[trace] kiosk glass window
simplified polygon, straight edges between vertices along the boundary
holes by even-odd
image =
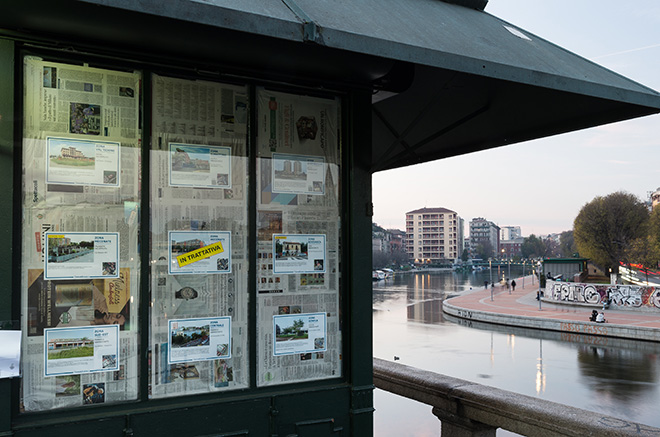
[[[259,89],[257,93],[257,172],[258,176],[257,215],[257,385],[262,386],[337,377],[341,376],[342,345],[340,307],[340,149],[340,105],[338,99],[304,96]]]
[[[247,143],[248,91],[246,87],[153,75],[150,202],[151,240],[150,396],[154,398],[175,396],[249,387],[248,355],[248,176]]]
[[[258,88],[255,97],[257,118],[250,121],[250,90],[247,85],[212,82],[145,73],[150,92],[143,94],[143,72],[92,67],[86,64],[53,62],[29,55],[24,58],[24,118],[22,152],[22,240],[21,263],[22,357],[21,412],[30,412],[189,395],[342,377],[342,355],[340,270],[341,170],[341,107],[339,98],[291,94]],[[144,94],[149,95],[148,132],[141,129]],[[250,160],[248,149],[251,122],[257,143]],[[148,207],[148,223],[140,223],[141,203]],[[254,319],[250,319],[250,294],[256,297]],[[256,168],[256,186],[250,186],[250,168]],[[257,343],[250,349],[250,335]],[[251,369],[258,379],[250,381]],[[141,279],[141,268],[149,277]]]
[[[139,299],[140,265],[138,246],[140,187],[140,130],[139,123],[141,74],[46,61],[36,57],[25,57],[24,62],[23,191],[22,262],[22,386],[20,407],[24,412],[133,400],[138,397],[138,362],[137,307]]]

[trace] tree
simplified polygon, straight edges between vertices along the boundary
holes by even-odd
[[[617,271],[619,262],[626,262],[634,241],[645,235],[645,228],[649,218],[649,214],[645,204],[635,196],[629,193],[621,192],[617,192],[604,196],[598,196],[583,206],[575,219],[573,228],[575,244],[581,255],[589,258],[604,271],[612,270]]]
[[[461,255],[461,259],[464,263],[465,262],[469,259],[469,253],[467,249],[464,249]]]
[[[479,242],[475,248],[475,257],[484,260],[486,260],[494,255],[494,251],[490,241],[486,240]]]
[[[394,250],[391,254],[391,258],[392,264],[400,265],[409,264],[409,255],[403,250]]]
[[[644,235],[634,240],[631,244],[627,254],[628,262],[641,264],[647,269],[657,269],[660,261],[660,208],[656,208],[650,215],[649,219],[646,226]]]
[[[292,327],[295,332],[296,335],[300,335],[300,331],[304,326],[304,321],[301,319],[294,321]]]
[[[372,268],[376,269],[384,267],[390,264],[390,254],[383,252],[378,251],[374,251],[372,254]]]
[[[521,247],[521,253],[523,258],[537,258],[546,256],[546,246],[543,240],[532,233],[530,236],[525,238]]]
[[[560,233],[560,252],[561,256],[566,258],[573,257],[574,254],[578,252],[577,247],[574,240],[573,230],[568,231]]]
[[[543,257],[560,257],[560,244],[553,239],[548,238],[548,239],[541,240],[544,246]]]

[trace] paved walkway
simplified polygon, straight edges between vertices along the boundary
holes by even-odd
[[[523,287],[523,278],[514,278],[517,284],[516,290],[509,293],[504,286],[495,285],[492,302],[490,288],[486,290],[482,287],[471,292],[450,298],[443,303],[443,311],[451,315],[467,319],[499,324],[541,329],[643,340],[660,341],[660,313],[638,312],[631,310],[605,310],[606,323],[589,322],[589,317],[593,309],[602,310],[596,307],[577,306],[558,304],[542,301],[540,310],[536,294],[538,287],[538,281],[531,282],[532,276],[527,276]]]

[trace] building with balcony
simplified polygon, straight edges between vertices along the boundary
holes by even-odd
[[[388,229],[390,236],[390,246],[391,252],[405,251],[406,247],[406,234],[404,231],[397,229]]]
[[[490,252],[490,256],[497,257],[500,251],[500,228],[492,222],[480,217],[471,220],[469,225],[470,229],[470,253],[474,256],[477,252],[480,245],[486,248],[487,252]]]
[[[440,207],[424,208],[412,211],[406,212],[406,236],[407,252],[410,258],[417,264],[429,264],[453,262],[462,253],[463,241],[462,220],[455,211]]]

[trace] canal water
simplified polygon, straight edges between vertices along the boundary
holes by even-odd
[[[466,273],[440,272],[397,274],[394,278],[373,283],[374,356],[403,364],[612,416],[625,420],[660,427],[660,387],[657,383],[660,373],[660,344],[492,325],[453,318],[442,313],[442,302],[446,297],[473,289],[485,294],[483,283],[491,278],[488,272]],[[406,436],[422,437],[439,435],[440,423],[432,414],[431,407],[377,389],[374,394],[375,414],[375,437]],[[499,429],[497,436],[515,435]],[[512,268],[511,275],[515,277],[523,273]]]

